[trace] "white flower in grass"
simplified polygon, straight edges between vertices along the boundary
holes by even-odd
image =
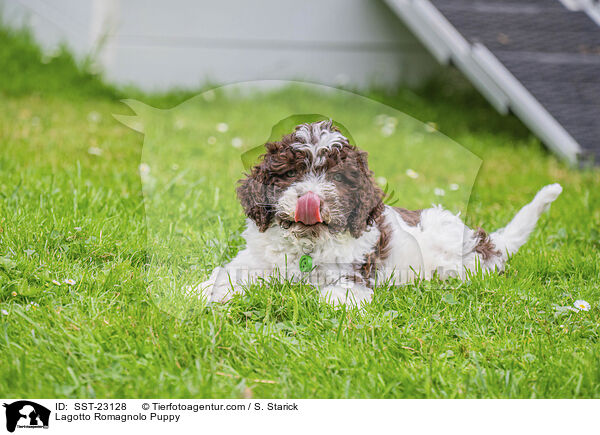
[[[89,113],[87,117],[88,121],[95,124],[99,123],[101,121],[102,117],[100,113],[95,111],[93,111]]]
[[[415,171],[414,170],[409,168],[409,169],[406,170],[406,174],[409,178],[413,179],[417,179],[419,176],[419,174]]]
[[[243,145],[243,140],[239,137],[234,137],[231,142],[232,146],[235,148],[241,148]]]
[[[208,144],[213,145],[217,142],[217,140],[215,136],[209,136],[207,140]]]
[[[217,131],[221,133],[224,133],[228,131],[229,127],[227,123],[221,122],[222,123],[218,123],[216,127]]]
[[[88,149],[88,153],[91,155],[100,156],[102,155],[103,151],[102,149],[98,147],[93,146]]]
[[[578,300],[574,302],[574,307],[582,311],[589,311],[591,307],[591,306],[587,301],[583,300]]]
[[[377,185],[378,184],[382,186],[385,186],[387,183],[387,179],[384,177],[380,176],[376,178]]]
[[[76,284],[76,281],[72,279],[65,279],[63,282],[68,285],[72,286]]]
[[[8,316],[9,314],[7,310],[3,309],[0,311],[2,314],[3,315]]]
[[[174,123],[174,126],[176,130],[182,130],[184,127],[185,129],[186,124],[185,120],[180,118],[177,118]]]
[[[449,189],[452,191],[457,191],[459,189],[459,185],[457,184],[453,183],[449,185]]]
[[[435,188],[434,190],[434,194],[437,196],[445,196],[445,190],[441,188]]]
[[[151,169],[149,165],[145,163],[141,163],[138,168],[141,176],[146,176],[150,174]]]
[[[52,280],[52,283],[58,286],[62,285],[61,284],[60,282],[56,280]]]
[[[389,137],[395,133],[396,127],[395,125],[390,123],[385,123],[381,128],[381,130],[380,130],[383,137]]]

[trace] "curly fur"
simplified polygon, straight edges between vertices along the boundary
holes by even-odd
[[[506,227],[488,235],[483,229],[471,230],[458,217],[440,206],[414,211],[386,206],[383,202],[384,193],[376,184],[367,161],[367,153],[353,146],[329,120],[300,126],[279,141],[267,143],[261,160],[239,183],[237,193],[247,218],[247,227],[243,234],[247,245],[230,263],[213,271],[209,280],[199,286],[203,296],[210,301],[226,301],[258,277],[281,273],[291,280],[305,279],[319,287],[322,297],[333,303],[362,303],[370,300],[377,280],[401,284],[417,279],[456,276],[464,279],[468,272],[485,271],[501,271],[509,257],[527,240],[541,214],[563,189],[557,184],[544,187],[529,204],[522,208]],[[309,193],[320,200],[319,211],[322,221],[306,225],[294,217],[300,197]],[[300,270],[299,259],[308,253],[313,260],[314,269],[309,272]]]

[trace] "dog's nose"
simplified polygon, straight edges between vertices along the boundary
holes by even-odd
[[[320,212],[320,197],[316,194],[310,191],[298,198],[295,213],[295,221],[304,223],[306,225],[313,225],[320,222],[323,222]]]

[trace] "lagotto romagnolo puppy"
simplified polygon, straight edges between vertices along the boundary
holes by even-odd
[[[304,280],[318,288],[323,298],[334,304],[360,304],[371,300],[376,282],[400,284],[420,279],[456,277],[465,278],[469,272],[484,272],[502,271],[510,255],[515,253],[527,240],[540,216],[563,190],[559,184],[548,185],[539,191],[532,202],[522,208],[507,226],[488,235],[483,229],[471,230],[455,215],[439,206],[415,211],[384,205],[384,192],[376,185],[367,164],[367,153],[359,150],[329,121],[301,125],[279,141],[265,144],[266,151],[261,160],[240,183],[237,192],[247,218],[247,227],[243,234],[247,245],[230,263],[214,270],[208,281],[201,284],[198,289],[202,297],[209,301],[227,301],[236,293],[240,293],[257,278],[277,275],[293,281]]]

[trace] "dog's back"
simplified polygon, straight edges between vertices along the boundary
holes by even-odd
[[[436,275],[442,279],[454,276],[464,278],[468,272],[481,271],[502,271],[508,258],[518,250],[527,240],[534,229],[540,216],[561,193],[563,188],[558,184],[552,184],[541,189],[532,201],[521,209],[507,226],[488,235],[482,228],[474,230],[467,227],[457,216],[439,206],[423,210],[417,215],[413,212],[408,214],[402,209],[398,210],[387,206],[384,215],[391,231],[390,254],[384,261],[378,276],[383,281],[391,279],[399,284],[418,279],[429,279]]]

